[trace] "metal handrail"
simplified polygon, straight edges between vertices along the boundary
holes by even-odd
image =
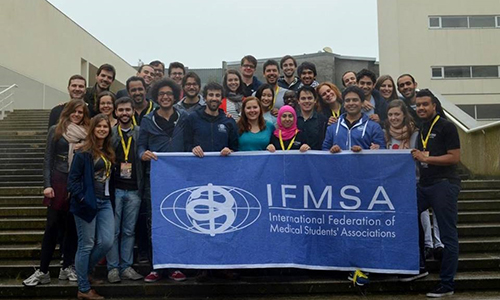
[[[440,101],[447,117],[452,122],[463,131],[467,134],[480,131],[484,134],[484,130],[494,127],[500,126],[500,121],[495,121],[487,124],[481,125],[476,120],[466,113],[453,103],[440,94],[436,92],[432,91],[433,93]]]
[[[0,108],[0,120],[2,120],[5,116],[5,112],[7,109],[7,107],[11,106],[9,110],[11,113],[13,110],[12,105],[14,102],[14,89],[18,87],[16,84],[12,84],[12,85],[1,91],[0,92],[0,97],[8,92],[10,92],[9,94],[2,99],[0,100],[0,104],[1,104],[8,99],[12,97],[12,99],[11,101]],[[4,87],[5,86],[0,86],[0,87]]]

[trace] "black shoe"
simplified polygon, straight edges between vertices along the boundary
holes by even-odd
[[[149,261],[147,253],[139,253],[137,258],[137,262],[140,263],[149,263]]]
[[[419,274],[413,275],[400,275],[397,279],[401,282],[409,282],[425,277],[429,274],[424,267],[423,270],[421,267]]]
[[[452,295],[454,294],[454,290],[452,288],[439,284],[430,292],[426,294],[427,297],[432,298],[438,298]]]
[[[433,256],[433,248],[427,247],[425,247],[424,252],[425,258],[428,259],[432,258]]]
[[[443,252],[444,248],[442,247],[436,247],[435,249],[434,247],[433,253],[434,259],[441,261],[442,260]]]

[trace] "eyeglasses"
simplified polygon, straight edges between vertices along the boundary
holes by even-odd
[[[256,69],[255,68],[255,66],[253,65],[245,64],[241,66],[244,68]]]
[[[171,75],[174,76],[180,76],[185,75],[181,72],[172,72]]]
[[[192,87],[198,86],[198,84],[196,83],[187,83],[183,86]]]
[[[159,92],[158,95],[159,98],[164,96],[168,96],[170,97],[174,95],[174,93],[169,91],[167,92]]]

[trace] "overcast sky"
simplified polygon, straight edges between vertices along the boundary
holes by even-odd
[[[252,54],[258,58],[279,57],[289,54],[294,55],[317,52],[328,46],[337,54],[349,56],[378,57],[378,45],[376,0],[185,0],[122,0],[118,1],[104,0],[47,0],[112,50],[132,65],[137,65],[139,59],[146,63],[156,59],[166,62],[179,61],[191,68],[220,68],[223,61],[237,61],[247,54]]]

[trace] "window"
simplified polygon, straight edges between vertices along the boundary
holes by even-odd
[[[468,28],[468,22],[467,17],[441,17],[442,28]]]
[[[431,67],[432,78],[435,79],[460,78],[500,78],[500,66],[445,66],[443,67]]]
[[[443,68],[441,67],[433,67],[432,70],[432,78],[443,78]]]
[[[495,21],[495,16],[473,16],[469,17],[469,24],[470,28],[493,28],[496,26]]]
[[[476,78],[493,77],[499,77],[499,71],[498,66],[473,66],[472,69],[472,77]]]
[[[472,117],[477,120],[485,120],[500,119],[500,104],[481,104],[473,105],[467,104],[469,105],[456,105],[466,113]]]
[[[500,16],[490,15],[484,15],[482,16],[429,16],[429,28],[434,29],[446,29],[453,28],[464,29],[471,28],[475,29],[480,28],[500,28]]]
[[[441,26],[440,22],[440,18],[438,17],[429,17],[429,27],[434,28],[440,28]]]
[[[444,77],[447,78],[462,78],[466,77],[470,78],[471,76],[470,71],[470,67],[444,67]]]

